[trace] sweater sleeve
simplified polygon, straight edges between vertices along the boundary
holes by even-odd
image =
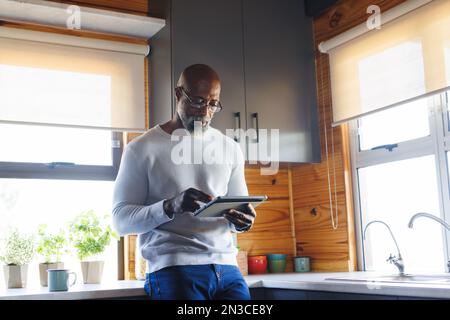
[[[146,205],[146,200],[148,193],[149,183],[147,173],[137,160],[137,157],[129,145],[125,149],[122,158],[121,163],[114,187],[112,216],[114,229],[121,235],[146,233],[171,220],[164,211],[163,206],[164,199],[150,205]]]
[[[239,146],[236,147],[237,156],[237,160],[232,170],[229,182],[228,183],[228,190],[226,196],[248,196],[248,190],[245,178],[245,162],[244,157],[241,150]],[[240,231],[236,229],[233,223],[229,222],[230,227],[231,231],[235,233],[239,233],[244,232],[244,230]]]

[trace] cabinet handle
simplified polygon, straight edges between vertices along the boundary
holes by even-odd
[[[254,142],[259,143],[259,126],[258,117],[258,113],[252,113],[252,117],[253,123],[256,125],[252,126],[256,129],[256,141]]]
[[[240,112],[236,112],[234,113],[235,123],[234,127],[235,133],[237,130],[237,134],[236,132],[234,139],[236,142],[240,142],[240,135],[241,123]]]

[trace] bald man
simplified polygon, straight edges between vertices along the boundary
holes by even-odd
[[[172,119],[165,123],[157,125],[128,144],[125,148],[114,189],[113,204],[113,226],[121,235],[138,234],[138,241],[141,254],[147,261],[145,290],[152,299],[180,299],[184,300],[227,299],[250,300],[249,290],[237,266],[237,250],[234,244],[232,233],[249,231],[257,214],[251,205],[242,206],[239,210],[230,210],[221,217],[197,217],[192,214],[203,202],[207,202],[217,196],[247,196],[248,191],[244,175],[244,157],[238,144],[209,124],[222,108],[220,101],[220,79],[216,72],[207,65],[197,64],[184,69],[175,88],[176,111]],[[202,161],[211,149],[217,151],[215,161]]]

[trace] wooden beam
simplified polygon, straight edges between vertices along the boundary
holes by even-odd
[[[48,0],[54,2],[71,4],[101,9],[110,10],[132,14],[141,15],[147,15],[148,11],[148,0]]]
[[[36,31],[52,33],[67,35],[75,36],[85,38],[90,38],[104,40],[122,42],[136,44],[142,44],[144,45],[150,43],[146,39],[142,39],[110,34],[78,30],[71,30],[66,28],[62,28],[40,25],[31,23],[13,22],[8,21],[0,20],[0,26],[14,28]]]
[[[292,169],[290,165],[288,168],[288,176],[289,196],[289,203],[290,219],[291,231],[293,243],[293,255],[297,257],[297,246],[295,226],[294,209],[293,195],[293,191],[292,182],[293,184],[292,177]]]

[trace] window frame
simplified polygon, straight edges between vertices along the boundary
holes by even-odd
[[[107,181],[115,181],[120,165],[121,158],[123,150],[123,137],[121,132],[111,132],[112,146],[111,150],[112,158],[112,166],[92,165],[82,165],[76,164],[70,165],[66,164],[56,165],[51,165],[56,163],[51,163],[13,162],[0,162],[0,178],[21,179],[49,179],[72,180],[84,180]]]
[[[447,160],[447,151],[450,158],[450,113],[448,91],[428,98],[428,118],[430,129],[430,135],[412,140],[401,142],[397,142],[398,146],[390,151],[388,149],[360,150],[359,137],[358,120],[354,120],[349,123],[350,159],[353,183],[353,203],[355,210],[356,243],[358,270],[362,270],[366,271],[365,254],[366,256],[363,239],[363,214],[361,208],[361,197],[359,183],[358,169],[370,166],[414,158],[429,155],[435,155],[436,173],[438,185],[440,217],[446,221],[450,221],[450,179]],[[450,232],[443,227],[441,227],[444,251],[444,262],[450,261]],[[405,221],[405,227],[407,227],[407,221]]]
[[[112,166],[90,165],[65,165],[52,167],[50,164],[25,162],[0,162],[0,179],[33,179],[70,180],[105,181],[115,181],[119,170],[125,141],[123,132],[111,132],[112,146],[111,145],[112,162]],[[118,280],[124,280],[124,267],[125,263],[124,258],[125,254],[124,245],[124,237],[120,237],[117,248],[118,259],[117,263],[118,273]]]

